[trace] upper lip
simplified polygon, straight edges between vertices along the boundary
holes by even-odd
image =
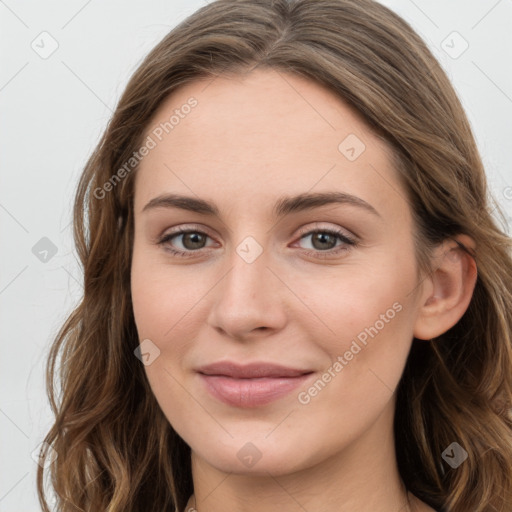
[[[244,379],[270,377],[268,378],[291,377],[297,377],[311,372],[311,370],[303,370],[265,362],[254,362],[242,365],[231,361],[220,361],[215,363],[203,366],[197,369],[198,372],[207,375],[228,376],[228,377]]]

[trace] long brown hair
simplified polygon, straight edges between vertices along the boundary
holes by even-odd
[[[58,454],[48,468],[58,511],[96,511],[182,510],[192,490],[189,448],[170,426],[151,391],[141,361],[133,354],[139,343],[134,321],[130,290],[130,272],[133,237],[133,185],[136,167],[120,179],[112,177],[141,145],[143,134],[160,104],[177,88],[194,80],[226,73],[242,73],[256,66],[294,73],[323,85],[354,107],[377,133],[389,143],[396,166],[405,185],[416,224],[417,257],[423,272],[431,270],[428,256],[435,245],[462,232],[476,241],[477,283],[468,311],[451,330],[429,342],[414,340],[398,390],[395,423],[396,451],[400,473],[408,489],[436,509],[442,505],[447,512],[510,512],[512,505],[512,274],[511,241],[498,226],[492,214],[498,207],[489,196],[483,165],[465,113],[448,78],[423,41],[407,23],[389,9],[371,0],[217,0],[203,7],[172,30],[147,56],[130,80],[98,146],[88,160],[79,183],[74,206],[74,238],[84,275],[84,297],[60,330],[50,350],[47,367],[47,390],[56,421],[44,439]],[[469,454],[456,470],[445,462],[441,453],[455,441]],[[38,495],[44,511],[48,512],[43,479],[46,470],[40,466],[37,477]]]

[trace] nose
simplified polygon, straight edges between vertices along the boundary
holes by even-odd
[[[286,323],[286,287],[282,280],[276,276],[277,272],[270,268],[265,251],[256,260],[250,263],[246,261],[235,252],[230,260],[231,266],[229,270],[211,292],[211,307],[208,317],[208,324],[225,336],[241,341],[263,335],[267,336],[283,328]]]

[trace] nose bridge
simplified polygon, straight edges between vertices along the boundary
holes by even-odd
[[[242,303],[255,303],[261,301],[264,296],[268,291],[269,279],[275,278],[267,267],[269,263],[268,252],[262,248],[258,250],[253,240],[245,240],[233,249],[233,253],[230,258],[230,271],[226,276],[222,291],[223,298],[227,298],[229,302]]]
[[[245,216],[241,215],[238,219],[237,225],[231,234],[233,236],[226,262],[231,270],[226,277],[223,293],[232,295],[236,298],[242,298],[245,293],[255,297],[260,294],[268,279],[273,274],[266,268],[270,263],[270,256],[269,248],[271,235],[256,227],[252,222],[253,215]]]

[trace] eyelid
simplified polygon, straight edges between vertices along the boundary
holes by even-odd
[[[316,222],[313,228],[309,225],[299,230],[299,234],[297,236],[301,237],[303,235],[318,231],[333,231],[344,236],[354,242],[358,241],[359,237],[352,232],[338,225],[331,226],[327,225],[328,226],[324,225],[320,222]]]
[[[360,238],[356,234],[338,225],[328,226],[323,225],[322,222],[315,222],[313,227],[310,225],[300,228],[296,236],[300,237],[306,234],[310,234],[312,231],[329,230],[333,230],[338,231],[351,240],[356,241]],[[179,224],[174,231],[172,230],[165,234],[163,234],[157,237],[158,240],[166,236],[173,234],[180,234],[184,231],[196,231],[203,232],[211,238],[214,238],[207,227],[201,224],[190,223],[192,224]]]
[[[165,237],[176,234],[176,235],[181,234],[184,232],[194,231],[202,232],[207,235],[211,238],[214,238],[211,233],[209,229],[205,226],[201,224],[196,224],[193,223],[189,224],[180,224],[169,229],[169,231],[164,231],[161,235],[157,236],[157,241]]]

